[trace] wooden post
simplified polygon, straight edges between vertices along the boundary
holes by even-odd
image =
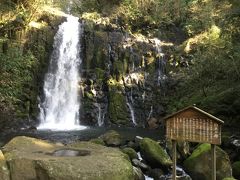
[[[211,146],[211,153],[212,157],[211,155],[212,165],[212,180],[216,180],[216,146],[217,145],[213,144]]]
[[[176,164],[177,160],[176,147],[176,140],[172,140],[172,147],[173,159],[173,163],[172,176],[172,180],[176,180]]]

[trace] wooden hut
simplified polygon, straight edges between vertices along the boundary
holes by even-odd
[[[216,180],[216,145],[221,144],[221,127],[224,122],[210,114],[194,106],[190,106],[166,117],[164,119],[166,123],[166,138],[171,139],[173,144],[172,148],[173,156],[173,180],[176,180],[176,141],[186,141],[204,143],[210,143],[212,148],[211,152],[212,156],[212,180]]]
[[[165,119],[166,125],[166,137],[173,140],[187,141],[196,142],[200,142],[214,144],[221,144],[221,127],[224,122],[223,121],[208,113],[194,106],[190,106],[166,117]]]

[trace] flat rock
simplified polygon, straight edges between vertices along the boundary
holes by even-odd
[[[38,139],[21,136],[13,139],[6,145],[4,146],[3,151],[5,157],[11,171],[11,180],[28,180],[32,179],[45,180],[75,180],[79,179],[84,180],[129,180],[134,179],[133,168],[126,155],[117,149],[107,147],[89,142],[79,142],[66,146],[51,143]]]
[[[3,180],[10,180],[9,170],[8,170],[5,158],[1,150],[0,151],[0,179]]]

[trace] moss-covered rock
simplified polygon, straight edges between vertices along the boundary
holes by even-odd
[[[111,130],[107,132],[101,136],[100,137],[102,140],[103,138],[104,143],[109,146],[120,146],[122,142],[122,140],[121,135],[117,132],[113,130]]]
[[[233,176],[238,179],[240,179],[240,161],[236,161],[238,162],[233,163],[232,167],[233,171]]]
[[[4,146],[4,155],[11,171],[11,180],[24,180],[28,179],[53,180],[75,180],[80,179],[97,180],[95,179],[104,180],[108,179],[115,180],[130,180],[134,179],[133,168],[126,155],[119,150],[88,142],[79,142],[66,146],[54,144],[45,141],[27,137],[16,137],[9,142],[8,144]]]
[[[108,107],[110,121],[115,124],[120,124],[124,125],[129,124],[130,120],[129,121],[128,107],[127,109],[126,99],[124,95],[120,92],[116,91],[115,88],[113,89],[111,89],[109,93],[109,109]]]
[[[197,180],[208,180],[211,175],[211,145],[206,143],[199,145],[193,152],[190,157],[185,160],[184,163],[185,170],[188,172],[191,177]],[[228,156],[226,152],[221,149],[222,148],[217,147],[216,149],[217,163],[217,179],[222,179],[226,177],[231,177],[232,175],[232,171],[230,161]]]
[[[167,168],[171,166],[172,165],[172,161],[171,159],[164,149],[155,141],[149,138],[142,138],[144,139],[140,140],[140,151],[141,155],[145,161],[146,160],[152,167],[160,167]]]
[[[131,160],[134,159],[138,159],[138,157],[137,153],[134,149],[130,148],[125,148],[121,150],[123,151],[123,153],[127,154]]]
[[[224,180],[237,180],[235,178],[231,177],[227,177],[227,178],[222,179]]]
[[[90,142],[93,143],[103,145],[105,145],[104,141],[102,140],[104,139],[98,138],[93,138],[95,139],[91,139]]]
[[[3,156],[1,149],[0,151],[0,179],[5,180],[10,180],[10,176],[9,169],[8,169],[4,155]]]

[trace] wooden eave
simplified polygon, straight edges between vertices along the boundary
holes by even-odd
[[[198,108],[195,106],[191,106],[187,107],[172,114],[165,117],[164,120],[165,121],[166,121],[170,118],[180,113],[188,110],[189,109],[193,109],[205,115],[211,119],[219,123],[220,124],[225,124],[223,123],[225,122],[220,119],[204,111],[199,108]]]

